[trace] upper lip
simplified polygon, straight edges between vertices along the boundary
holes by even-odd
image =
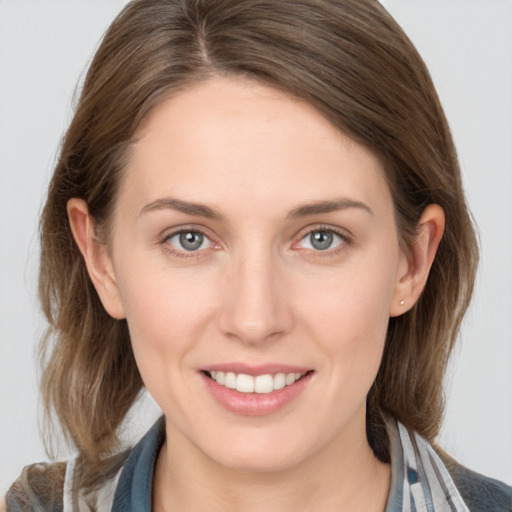
[[[215,364],[209,365],[201,369],[202,371],[213,372],[211,371],[232,372],[238,374],[244,374],[253,376],[282,373],[306,373],[312,370],[312,368],[287,364],[273,363],[265,364],[251,365],[244,363],[223,363],[219,364]]]

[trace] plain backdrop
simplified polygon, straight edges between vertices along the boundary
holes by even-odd
[[[480,230],[482,258],[475,298],[463,328],[447,381],[448,406],[440,442],[454,457],[475,470],[512,484],[512,96],[512,1],[504,0],[383,0],[384,4],[404,27],[430,68],[455,136],[470,205]],[[71,116],[73,92],[106,26],[126,2],[122,0],[0,0],[0,492],[5,491],[24,465],[47,459],[39,433],[37,371],[35,361],[35,344],[44,329],[36,298],[38,254],[37,221],[47,182],[52,170],[60,138]],[[134,413],[126,435],[128,440],[136,439],[157,417],[159,409],[147,398]]]

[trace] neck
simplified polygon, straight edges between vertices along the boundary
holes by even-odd
[[[243,471],[221,465],[190,445],[189,441],[168,425],[166,429],[167,439],[160,453],[157,463],[153,488],[154,511],[159,512],[178,510],[208,510],[214,512],[270,512],[318,510],[327,511],[374,512],[384,512],[390,485],[390,466],[377,460],[368,444],[364,430],[362,436],[335,439],[320,452],[289,468],[273,471]]]

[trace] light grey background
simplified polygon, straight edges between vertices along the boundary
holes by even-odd
[[[451,124],[460,156],[470,204],[481,232],[482,261],[474,303],[464,325],[460,343],[451,366],[448,390],[448,404],[441,442],[452,455],[475,470],[512,484],[512,110],[512,1],[504,0],[382,0],[416,44],[430,68]],[[37,378],[34,356],[35,344],[43,329],[36,298],[37,260],[37,220],[45,187],[53,166],[58,144],[71,115],[71,100],[75,86],[110,20],[126,2],[122,0],[0,0],[0,494],[16,478],[24,465],[47,458],[38,433]],[[127,439],[137,438],[159,413],[149,399],[136,412],[127,431]]]

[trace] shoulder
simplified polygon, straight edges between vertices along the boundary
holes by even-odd
[[[436,451],[442,460],[460,494],[471,512],[512,512],[512,487],[502,482],[482,475],[471,470],[460,464],[440,448],[436,447]]]
[[[63,510],[63,492],[66,470],[66,462],[60,462],[58,463],[43,463],[31,465],[24,468],[21,475],[12,485],[7,493],[5,503],[7,512],[18,512],[38,510],[59,512]]]
[[[5,498],[6,512],[23,512],[27,511],[50,512],[68,512],[77,508],[81,511],[94,511],[98,512],[111,510],[115,498],[124,500],[123,492],[129,483],[141,481],[148,482],[148,471],[152,470],[152,463],[156,458],[165,437],[165,422],[162,416],[139,442],[136,446],[118,453],[106,459],[97,471],[88,471],[86,477],[80,456],[67,462],[43,463],[31,465],[24,468],[20,477],[12,484]],[[3,512],[2,504],[0,500],[0,512]]]
[[[73,510],[100,512],[110,510],[119,476],[128,452],[128,451],[113,456],[105,461],[105,465],[94,477],[84,481],[76,477],[81,472],[79,456],[67,462],[47,463],[41,463],[28,466],[24,468],[21,475],[12,485],[6,495],[6,512],[69,512]]]

